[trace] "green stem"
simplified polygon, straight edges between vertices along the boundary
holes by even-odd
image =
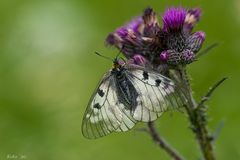
[[[205,160],[215,160],[215,157],[213,149],[212,139],[209,132],[207,127],[206,112],[205,108],[201,109],[197,109],[198,105],[195,100],[193,96],[191,87],[189,83],[188,75],[187,75],[185,67],[183,67],[179,69],[181,77],[182,83],[182,85],[188,100],[188,102],[185,106],[191,124],[191,128],[194,133],[195,134],[197,139],[203,155]]]

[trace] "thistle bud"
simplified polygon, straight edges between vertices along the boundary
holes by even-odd
[[[143,66],[146,64],[146,59],[142,56],[138,54],[136,54],[133,56],[133,60],[134,64],[135,64]]]
[[[181,54],[177,52],[174,50],[169,50],[161,52],[160,57],[160,59],[161,61],[166,63],[170,65],[177,65],[181,63]]]
[[[196,32],[190,36],[188,38],[186,42],[187,46],[186,48],[192,50],[192,52],[196,53],[200,50],[205,39],[205,33],[201,31],[197,32]]]
[[[181,58],[182,64],[188,64],[192,63],[195,59],[195,55],[192,51],[187,49],[188,50],[184,50],[181,55]]]
[[[184,31],[187,32],[191,32],[196,23],[200,20],[201,14],[201,9],[199,8],[195,8],[188,10],[186,16],[184,24]]]

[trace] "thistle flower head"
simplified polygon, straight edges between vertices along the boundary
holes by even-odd
[[[195,54],[200,50],[205,39],[205,33],[201,31],[192,33],[192,29],[200,19],[201,14],[201,10],[199,8],[189,9],[171,7],[165,11],[162,17],[163,25],[162,27],[159,25],[157,17],[155,13],[152,8],[148,8],[144,10],[143,15],[134,19],[130,22],[124,26],[120,27],[113,32],[109,34],[106,40],[106,44],[116,47],[123,52],[127,59],[131,60],[131,62],[140,65],[151,65],[157,68],[160,66],[166,65],[174,67],[180,65],[184,65],[192,63],[195,59]]]
[[[186,15],[186,10],[182,8],[171,8],[167,9],[162,18],[163,22],[163,31],[167,32],[171,32],[171,31],[175,32],[180,31],[183,27]]]
[[[168,51],[164,51],[162,52],[161,52],[160,56],[160,60],[164,62],[166,62],[169,58],[169,52]]]
[[[200,20],[201,14],[201,9],[199,8],[192,8],[194,9],[190,9],[188,10],[185,18],[184,27],[185,32],[191,32],[196,23]]]
[[[143,22],[142,18],[140,17],[138,17],[136,18],[126,25],[125,28],[132,30],[133,32],[137,34],[138,33],[141,31],[139,30]]]
[[[152,8],[147,8],[144,10],[143,17],[142,15],[145,24],[149,26],[153,25],[157,23],[157,19],[156,14],[153,10]]]
[[[133,60],[134,64],[140,65],[143,66],[146,64],[147,60],[142,56],[138,54],[136,54],[135,56],[134,54]]]

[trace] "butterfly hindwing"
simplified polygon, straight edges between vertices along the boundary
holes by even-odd
[[[106,75],[105,75],[103,79],[98,86],[91,99],[85,112],[84,118],[82,124],[82,131],[83,135],[87,138],[96,138],[104,136],[113,132],[126,131],[130,129],[134,126],[136,121],[131,117],[130,112],[130,111],[125,110],[125,108],[123,104],[119,102],[118,98],[116,94],[116,90],[114,77],[110,72]]]
[[[177,86],[175,85],[173,81],[166,77],[153,71],[148,70],[145,68],[138,66],[132,65],[127,66],[128,76],[131,82],[132,82],[136,89],[139,94],[137,107],[132,112],[133,117],[137,120],[146,122],[155,120],[156,118],[160,116],[162,112],[172,109],[176,109],[182,106],[183,106],[185,100],[184,97]]]

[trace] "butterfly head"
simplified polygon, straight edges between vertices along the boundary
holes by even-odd
[[[113,60],[113,64],[112,69],[115,70],[121,70],[121,67],[122,69],[125,63],[125,61],[124,60],[120,60],[118,57]]]
[[[107,57],[103,55],[99,54],[101,53],[95,52],[95,54],[97,54],[99,56],[112,61],[113,63],[112,70],[117,71],[121,71],[121,70],[126,63],[126,62],[123,58],[119,57],[119,56],[121,52],[119,52],[117,56],[113,59],[109,57]]]
[[[119,68],[120,66],[120,65],[117,59],[116,58],[113,62],[113,64],[112,68],[115,69]]]

